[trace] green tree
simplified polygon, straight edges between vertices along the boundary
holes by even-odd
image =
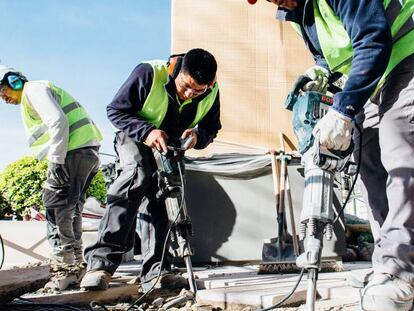
[[[46,177],[47,165],[47,161],[40,161],[30,156],[26,156],[8,165],[0,175],[0,194],[4,200],[0,200],[0,215],[10,208],[18,214],[23,215],[29,212],[29,207],[35,207],[40,210],[44,210],[42,199],[42,190]],[[105,202],[106,194],[103,175],[100,170],[92,182],[90,188],[88,189],[87,196],[93,196],[102,202]]]
[[[88,189],[86,195],[87,197],[92,196],[102,203],[106,203],[106,190],[104,176],[102,170],[100,169],[92,181],[91,184]]]
[[[0,219],[4,218],[5,215],[12,212],[11,206],[9,205],[8,201],[5,200],[1,192],[0,193]]]
[[[44,184],[47,167],[47,161],[39,161],[32,157],[27,157],[20,158],[19,160],[8,165],[0,175],[0,190],[5,200],[17,214],[22,215],[28,213],[30,207],[34,206],[40,209],[44,208],[41,200],[43,184]]]

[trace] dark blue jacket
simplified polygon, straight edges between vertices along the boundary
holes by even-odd
[[[386,19],[382,3],[382,0],[326,0],[336,14],[342,22],[350,37],[354,51],[354,56],[351,70],[349,74],[349,78],[342,91],[335,95],[333,108],[347,116],[353,118],[356,113],[358,113],[374,91],[387,66],[391,51],[392,45],[392,40],[390,28]],[[316,63],[321,66],[328,68],[327,64],[323,57],[318,38],[314,21],[313,4],[313,0],[298,0],[299,4],[295,10],[289,11],[279,8],[276,18],[283,20],[292,21],[300,24],[302,28],[303,38],[306,44],[313,55]]]
[[[107,116],[114,126],[122,131],[131,138],[138,142],[144,142],[150,131],[157,128],[136,113],[142,109],[142,108],[151,89],[153,78],[153,70],[151,64],[143,63],[136,67],[117,93],[112,101],[107,107]],[[194,120],[197,109],[197,103],[211,91],[209,90],[205,93],[193,99],[191,104],[187,104],[180,114],[174,79],[170,78],[166,86],[169,100],[167,113],[159,129],[165,131],[169,138],[178,139]],[[214,103],[209,111],[202,120],[198,123],[198,139],[195,149],[202,149],[212,142],[221,128],[220,115],[220,102],[218,93]]]

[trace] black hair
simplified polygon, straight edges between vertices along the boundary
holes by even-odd
[[[207,51],[200,48],[196,48],[188,51],[185,55],[183,59],[183,63],[181,69],[183,72],[187,73],[194,79],[197,84],[202,85],[209,85],[215,80],[217,68],[217,63],[213,55]]]

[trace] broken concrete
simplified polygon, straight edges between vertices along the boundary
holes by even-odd
[[[108,304],[119,302],[129,302],[133,301],[139,297],[138,286],[115,282],[110,284],[110,286],[107,290],[101,291],[84,291],[80,289],[65,290],[65,291],[53,293],[33,293],[24,295],[23,298],[27,299],[34,303],[58,303],[74,305],[88,305],[92,301],[97,301],[101,303]]]
[[[78,285],[86,272],[86,263],[71,264],[59,263],[55,262],[51,264],[51,272],[52,276],[49,281],[42,290],[42,292],[51,292],[53,293],[57,291],[62,291],[73,285]]]
[[[12,300],[17,297],[25,293],[35,291],[44,286],[50,277],[50,265],[39,263],[35,263],[37,264],[23,266],[5,270],[0,270],[0,303],[5,303]]]

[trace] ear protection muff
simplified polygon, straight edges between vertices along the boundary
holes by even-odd
[[[25,77],[16,73],[11,72],[7,74],[6,74],[3,79],[3,83],[7,84],[11,89],[15,90],[19,90],[23,89],[24,85],[24,81],[25,83],[27,80]]]
[[[168,70],[169,75],[171,76],[175,79],[178,75],[181,69],[182,64],[185,53],[180,53],[182,54],[174,54],[170,56],[167,62]]]

